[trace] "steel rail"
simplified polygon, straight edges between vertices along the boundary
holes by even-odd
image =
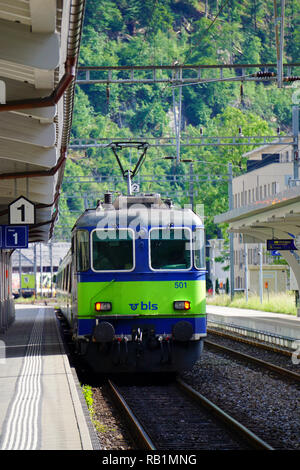
[[[187,394],[194,400],[199,403],[204,407],[219,420],[223,422],[232,431],[250,444],[252,448],[263,450],[274,450],[271,446],[256,435],[209,400],[191,387],[180,379],[178,378],[176,381],[179,388]],[[156,448],[148,435],[139,422],[114,383],[110,380],[108,380],[110,390],[118,406],[124,414],[130,426],[131,431],[134,435],[143,449],[152,450],[156,450]]]
[[[300,374],[283,368],[262,360],[244,353],[242,353],[231,348],[226,347],[210,341],[205,339],[205,344],[213,348],[226,353],[233,355],[239,359],[245,360],[259,365],[264,368],[270,370],[295,381],[300,382]]]
[[[292,357],[293,352],[286,349],[283,349],[270,344],[265,344],[251,339],[246,337],[243,337],[228,333],[229,332],[219,331],[218,330],[211,328],[207,328],[207,333],[209,333],[226,338],[239,342],[254,346],[265,350],[274,352],[287,356]]]
[[[124,399],[114,383],[110,380],[108,380],[109,387],[113,397],[119,408],[121,410],[130,426],[130,429],[132,433],[141,447],[141,449],[150,450],[157,450],[153,443],[151,439],[145,431]]]
[[[232,430],[243,438],[250,443],[250,445],[256,449],[265,450],[275,450],[271,446],[247,428],[232,417],[226,413],[216,405],[209,400],[204,396],[195,390],[179,378],[178,377],[177,382],[181,389],[188,394],[195,400],[199,402],[219,419],[225,423]]]

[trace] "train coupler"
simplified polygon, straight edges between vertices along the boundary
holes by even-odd
[[[160,336],[159,335],[158,340],[160,344],[161,354],[160,362],[163,364],[171,363],[172,361],[171,345],[170,344],[171,338],[168,336]]]

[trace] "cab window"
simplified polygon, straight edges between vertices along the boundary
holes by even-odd
[[[131,229],[97,229],[92,232],[92,268],[96,271],[132,271],[134,268],[134,231]]]
[[[189,229],[185,228],[159,228],[150,230],[150,267],[154,270],[186,270],[191,269],[191,233]]]

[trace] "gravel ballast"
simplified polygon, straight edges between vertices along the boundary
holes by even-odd
[[[278,376],[251,364],[246,364],[219,352],[214,352],[205,347],[201,360],[196,363],[192,370],[182,374],[182,379],[260,437],[276,449],[287,450],[300,450],[299,413],[299,401],[300,395],[299,385]],[[101,446],[105,450],[127,450],[134,449],[131,439],[122,420],[105,391],[105,387],[93,388],[95,417],[101,424],[98,434]]]
[[[183,379],[193,387],[243,424],[276,449],[300,449],[299,416],[299,385],[286,381],[275,374],[261,369],[251,364],[247,365],[221,353],[216,353],[205,349],[201,359],[192,370],[183,374]]]

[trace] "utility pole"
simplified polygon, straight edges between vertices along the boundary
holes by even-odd
[[[50,296],[52,299],[53,295],[53,266],[52,251],[53,253],[52,246],[52,242],[51,240],[49,244],[49,248],[50,266],[50,277],[51,275],[50,284]]]
[[[179,86],[178,94],[179,93],[178,101],[176,103],[175,93],[175,89],[174,87],[172,91],[173,95],[173,106],[174,122],[176,141],[176,164],[179,164],[180,160],[180,149],[181,127],[181,121],[182,99],[182,88],[183,87]],[[176,70],[175,75],[176,75],[176,79],[178,79],[182,78],[182,69],[178,70]],[[177,108],[178,110],[178,115],[177,112]]]
[[[298,180],[299,178],[299,107],[297,106],[293,106],[292,109],[292,118],[293,140],[293,176],[294,180]]]
[[[84,193],[84,208],[85,210],[88,209],[88,197],[87,193]]]
[[[279,60],[277,72],[278,78],[277,82],[279,88],[282,88],[283,78],[283,60],[284,40],[284,18],[285,0],[281,0],[281,4],[280,23],[280,35],[279,56]]]
[[[36,248],[36,244],[35,242],[33,247],[34,257],[34,284],[35,300],[37,296],[37,255]]]
[[[261,242],[259,245],[259,257],[260,261],[259,278],[259,287],[260,301],[261,305],[263,301],[263,246]]]
[[[245,286],[246,302],[248,302],[248,252],[247,245],[248,244],[244,243],[244,254],[245,272]]]
[[[19,249],[19,276],[20,288],[19,292],[20,294],[20,298],[22,294],[22,261],[21,256],[22,258],[21,249]]]
[[[234,235],[231,231],[229,234],[230,260],[230,292],[231,298],[233,301],[234,295],[234,242],[233,237]],[[232,183],[233,177],[232,168],[232,164],[230,161],[228,164],[228,194],[229,206],[229,210],[233,210],[233,192]]]
[[[194,170],[193,163],[190,163],[189,169],[190,177],[190,204],[193,211],[194,209],[194,186],[193,182],[194,174]]]
[[[211,243],[211,277],[213,294],[214,297],[216,293],[215,284],[215,278],[216,280],[215,271],[215,250],[214,252],[215,247],[214,243]]]
[[[43,294],[42,285],[43,279],[43,273],[42,256],[42,243],[40,243],[40,294],[42,298]]]
[[[128,169],[127,174],[127,193],[128,195],[132,195],[132,191],[131,178],[131,171],[132,170]]]

